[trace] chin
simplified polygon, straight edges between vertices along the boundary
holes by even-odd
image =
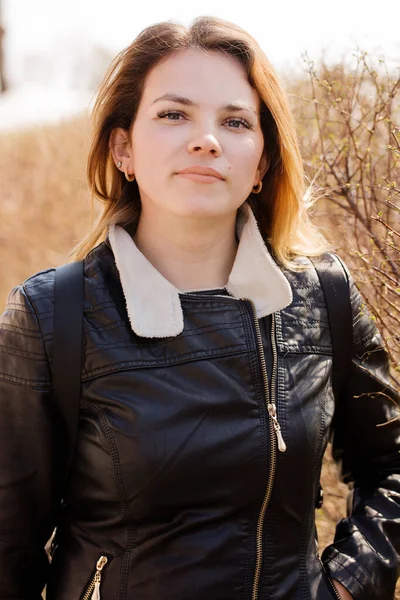
[[[204,197],[197,199],[186,200],[174,206],[174,212],[178,215],[189,218],[200,218],[215,217],[229,214],[237,210],[237,206],[232,204],[231,202],[227,202],[222,199],[219,202],[217,198],[205,198]]]

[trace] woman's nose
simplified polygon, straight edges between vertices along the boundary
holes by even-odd
[[[198,153],[217,155],[220,155],[222,150],[220,145],[215,135],[210,133],[199,135],[192,139],[188,146],[188,151],[191,153],[195,152]]]

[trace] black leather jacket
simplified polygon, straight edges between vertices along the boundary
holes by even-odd
[[[314,511],[322,458],[331,432],[334,403],[331,385],[332,352],[324,297],[313,268],[301,273],[285,272],[293,290],[293,302],[286,308],[258,322],[250,302],[216,295],[182,294],[185,323],[183,334],[162,340],[139,338],[130,329],[118,274],[109,244],[103,242],[85,258],[84,364],[79,437],[51,569],[43,548],[53,529],[58,508],[59,436],[51,398],[54,268],[36,274],[11,292],[0,324],[0,600],[38,600],[47,580],[47,600],[75,600],[92,597],[94,587],[103,600],[324,600],[338,598],[328,577],[334,577],[345,585],[356,600],[391,600],[399,570],[400,526],[400,425],[398,419],[383,427],[376,426],[397,416],[398,395],[387,386],[388,362],[372,319],[362,310],[362,301],[353,284],[351,293],[354,318],[354,356],[352,373],[335,422],[334,455],[341,462],[345,481],[355,481],[351,514],[338,524],[336,539],[319,558],[315,536]],[[272,424],[272,402],[276,408],[287,450],[280,453]]]

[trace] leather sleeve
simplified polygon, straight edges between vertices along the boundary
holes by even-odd
[[[10,292],[4,313],[0,316],[0,599],[40,600],[42,590],[46,582],[48,562],[44,547],[54,528],[55,484],[55,458],[56,454],[54,418],[51,407],[51,381],[49,365],[37,316],[24,286],[18,286]]]
[[[353,491],[352,501],[347,518],[341,520],[337,526],[334,542],[323,551],[322,559],[329,575],[344,585],[356,600],[393,600],[396,582],[399,575],[400,531],[400,446],[399,393],[390,384],[388,355],[384,349],[373,319],[364,306],[363,300],[349,275],[353,316],[353,329],[354,335],[352,367],[345,392],[337,404],[333,430],[332,453],[335,460],[339,463],[342,481],[352,483]]]

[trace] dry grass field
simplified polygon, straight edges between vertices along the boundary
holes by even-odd
[[[56,126],[51,126],[0,136],[1,191],[0,202],[1,213],[0,226],[0,304],[2,312],[7,295],[11,288],[39,270],[58,265],[66,261],[67,254],[88,228],[90,199],[85,178],[85,166],[88,138],[88,125],[86,119],[79,118]],[[325,495],[324,507],[316,512],[321,549],[332,540],[335,524],[344,513],[347,488],[338,482],[335,464],[326,455],[322,478]]]
[[[90,199],[85,178],[85,165],[88,135],[87,121],[82,118],[53,127],[49,126],[28,131],[0,135],[1,181],[0,262],[0,301],[3,306],[8,290],[36,271],[63,263],[70,249],[80,238],[88,228]]]

